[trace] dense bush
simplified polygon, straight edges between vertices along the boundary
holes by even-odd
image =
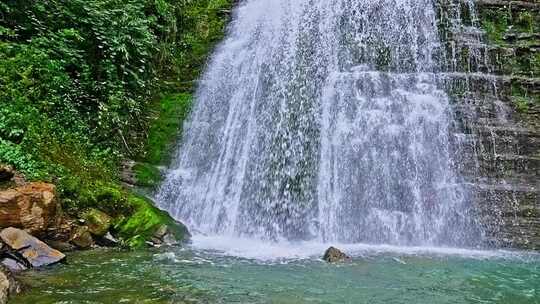
[[[189,94],[212,46],[221,38],[231,0],[4,0],[0,4],[0,161],[12,164],[32,179],[46,179],[58,181],[66,196],[77,198],[82,193],[72,193],[71,187],[92,189],[95,180],[114,182],[119,161],[125,158],[164,157],[159,150],[166,147],[162,139],[147,138],[149,134],[164,135],[154,131],[153,122],[160,119],[163,111],[173,113],[177,117],[184,117],[188,107]],[[177,103],[166,97],[171,93],[184,93]],[[82,187],[73,186],[74,182],[86,184]],[[158,152],[151,144],[158,141]]]

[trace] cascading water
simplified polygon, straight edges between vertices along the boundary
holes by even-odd
[[[237,9],[229,34],[212,59],[198,89],[196,103],[174,166],[158,193],[158,200],[162,207],[197,231],[207,234],[249,237],[267,240],[312,240],[353,243],[359,242],[410,245],[470,246],[476,244],[479,232],[473,218],[466,194],[455,171],[449,136],[452,118],[448,97],[440,86],[442,63],[446,55],[438,34],[435,5],[431,0],[297,0],[247,0]]]

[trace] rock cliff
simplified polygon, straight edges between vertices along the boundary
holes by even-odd
[[[498,245],[531,249],[540,249],[540,181],[539,177],[540,161],[540,3],[536,1],[476,0],[472,6],[470,1],[464,0],[459,7],[452,9],[445,8],[445,1],[439,1],[441,5],[441,31],[445,36],[449,52],[447,85],[453,102],[457,123],[454,127],[454,143],[457,155],[461,155],[457,165],[464,176],[477,210],[480,221],[485,227],[489,239]]]

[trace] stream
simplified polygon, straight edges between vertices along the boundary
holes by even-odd
[[[505,251],[489,251],[443,248],[377,246],[356,244],[340,246],[353,256],[351,263],[329,264],[319,259],[327,244],[307,243],[268,244],[245,240],[236,240],[234,245],[230,239],[196,236],[190,247],[131,251],[101,249],[69,254],[69,263],[42,270],[23,273],[21,279],[32,287],[29,291],[13,299],[9,304],[36,303],[202,303],[428,303],[540,303],[540,256],[536,253]]]

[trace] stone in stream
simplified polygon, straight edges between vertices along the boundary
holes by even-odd
[[[20,285],[13,277],[10,271],[5,267],[0,265],[0,304],[3,304],[7,303],[9,297],[18,293],[22,290]]]
[[[4,243],[12,249],[18,252],[31,266],[36,267],[44,266],[57,263],[65,259],[65,255],[57,250],[53,249],[43,242],[24,231],[13,227],[3,229],[0,233],[0,237]]]
[[[47,229],[55,224],[57,218],[57,213],[59,209],[55,191],[55,186],[51,184],[38,182],[3,191],[0,191],[0,228],[15,227],[23,229],[33,235],[41,236],[47,233]]]
[[[347,255],[338,249],[334,247],[329,247],[324,254],[323,259],[324,260],[330,263],[342,262],[349,261],[351,258]]]

